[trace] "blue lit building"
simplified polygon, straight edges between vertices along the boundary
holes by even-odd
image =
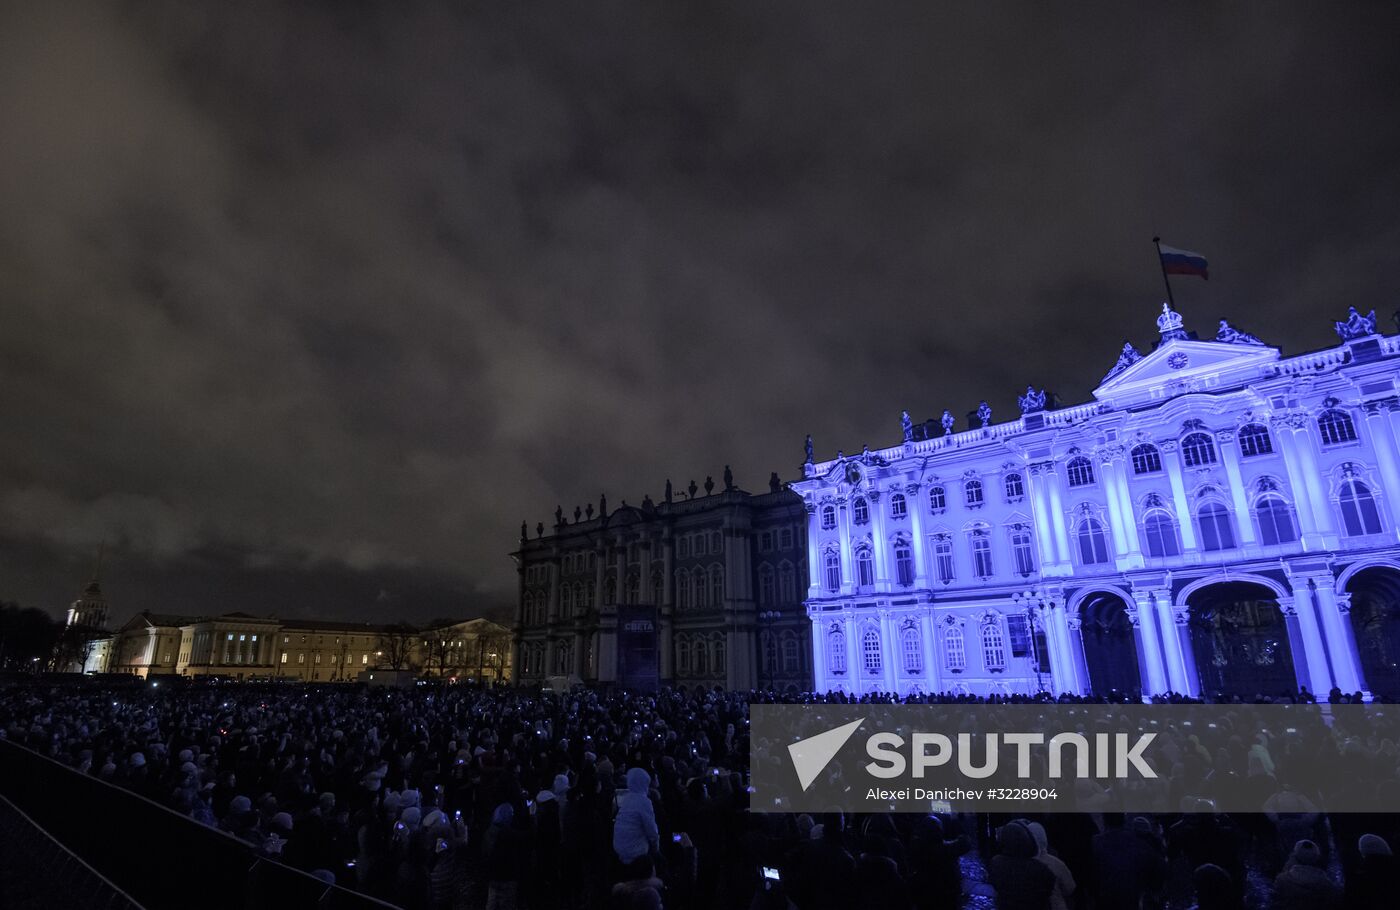
[[[1154,350],[1143,355],[1127,343],[1088,404],[1047,410],[1044,393],[1028,388],[1017,420],[996,424],[984,403],[971,429],[956,433],[951,415],[919,425],[904,416],[902,443],[816,463],[809,444],[803,479],[790,486],[803,497],[807,516],[808,611],[816,688],[850,691],[1025,693],[1041,685],[1052,692],[1238,693],[1345,690],[1400,694],[1400,372],[1400,337],[1377,334],[1374,313],[1337,323],[1338,347],[1291,357],[1222,321],[1210,341],[1185,332],[1180,316],[1164,304]]]

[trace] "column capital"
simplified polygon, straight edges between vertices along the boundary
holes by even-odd
[[[1342,614],[1349,614],[1352,603],[1352,593],[1337,592],[1335,596],[1338,610]]]

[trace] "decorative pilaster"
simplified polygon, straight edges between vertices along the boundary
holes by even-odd
[[[1287,608],[1280,599],[1280,608],[1287,614],[1290,609],[1297,619],[1299,635],[1303,648],[1305,676],[1300,677],[1300,684],[1305,684],[1312,693],[1325,695],[1332,687],[1332,678],[1328,667],[1326,653],[1313,604],[1308,578],[1304,576],[1290,576],[1293,598]]]
[[[1348,616],[1350,606],[1350,596],[1345,594],[1347,611],[1343,612],[1341,599],[1335,589],[1335,580],[1330,574],[1315,576],[1310,580],[1333,674],[1333,684],[1347,694],[1365,689],[1353,627]]]
[[[1385,415],[1400,404],[1400,400],[1393,398],[1384,400],[1364,403],[1365,418],[1364,424],[1367,437],[1375,454],[1384,486],[1384,497],[1393,521],[1400,521],[1400,467],[1397,467],[1396,441]]]
[[[1189,687],[1188,679],[1190,674],[1183,655],[1170,596],[1170,592],[1166,590],[1155,590],[1149,593],[1155,605],[1156,616],[1160,627],[1168,679],[1172,690],[1179,693],[1186,693]]]
[[[1138,651],[1141,663],[1142,675],[1149,691],[1144,692],[1144,699],[1163,693],[1167,687],[1153,606],[1147,592],[1133,592],[1135,605],[1126,608],[1126,613],[1138,635]]]
[[[880,592],[888,592],[891,588],[890,559],[887,517],[885,510],[887,502],[881,491],[870,489],[868,493],[872,538],[871,543],[875,569],[875,589]]]
[[[1082,636],[1082,619],[1078,614],[1070,615],[1066,608],[1065,615],[1065,621],[1071,655],[1075,669],[1076,675],[1080,683],[1079,694],[1088,693],[1092,688],[1092,681],[1089,675]]]
[[[1230,493],[1240,535],[1241,546],[1252,547],[1256,544],[1257,539],[1240,468],[1240,454],[1234,430],[1224,430],[1215,434],[1217,446],[1222,455],[1230,488]]]
[[[923,510],[918,495],[921,486],[916,483],[908,483],[905,488],[906,500],[911,523],[912,535],[911,545],[915,568],[915,586],[920,589],[927,589],[931,587],[931,576],[928,570],[927,540],[925,536]]]
[[[1168,475],[1175,510],[1182,539],[1183,555],[1190,559],[1199,559],[1199,548],[1194,521],[1194,514],[1190,508],[1186,495],[1179,452],[1179,445],[1176,440],[1164,440],[1158,446],[1163,455],[1163,463]]]

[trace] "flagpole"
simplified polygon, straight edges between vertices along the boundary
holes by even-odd
[[[1174,301],[1168,276],[1161,256],[1160,247],[1160,237],[1154,236],[1153,242],[1157,252],[1162,275],[1168,296],[1168,301],[1174,310]]]

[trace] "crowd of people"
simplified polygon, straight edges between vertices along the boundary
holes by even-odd
[[[777,908],[903,910],[973,906],[1048,910],[1180,907],[1376,908],[1393,906],[1400,882],[1391,845],[1400,846],[1400,815],[1326,815],[1309,795],[1275,773],[1278,747],[1242,733],[1189,757],[1199,772],[1273,792],[1263,814],[1225,815],[1204,802],[1192,811],[1131,815],[1115,809],[1025,817],[958,814],[774,814],[749,811],[749,704],[758,701],[843,702],[842,695],[663,689],[655,693],[534,691],[437,684],[406,689],[229,685],[109,687],[91,680],[86,685],[0,687],[0,737],[155,801],[237,838],[261,854],[405,908],[510,910]],[[1355,736],[1336,744],[1338,768],[1362,756],[1370,767],[1395,768],[1400,755],[1393,740]],[[981,702],[969,696],[915,696],[916,701]]]

